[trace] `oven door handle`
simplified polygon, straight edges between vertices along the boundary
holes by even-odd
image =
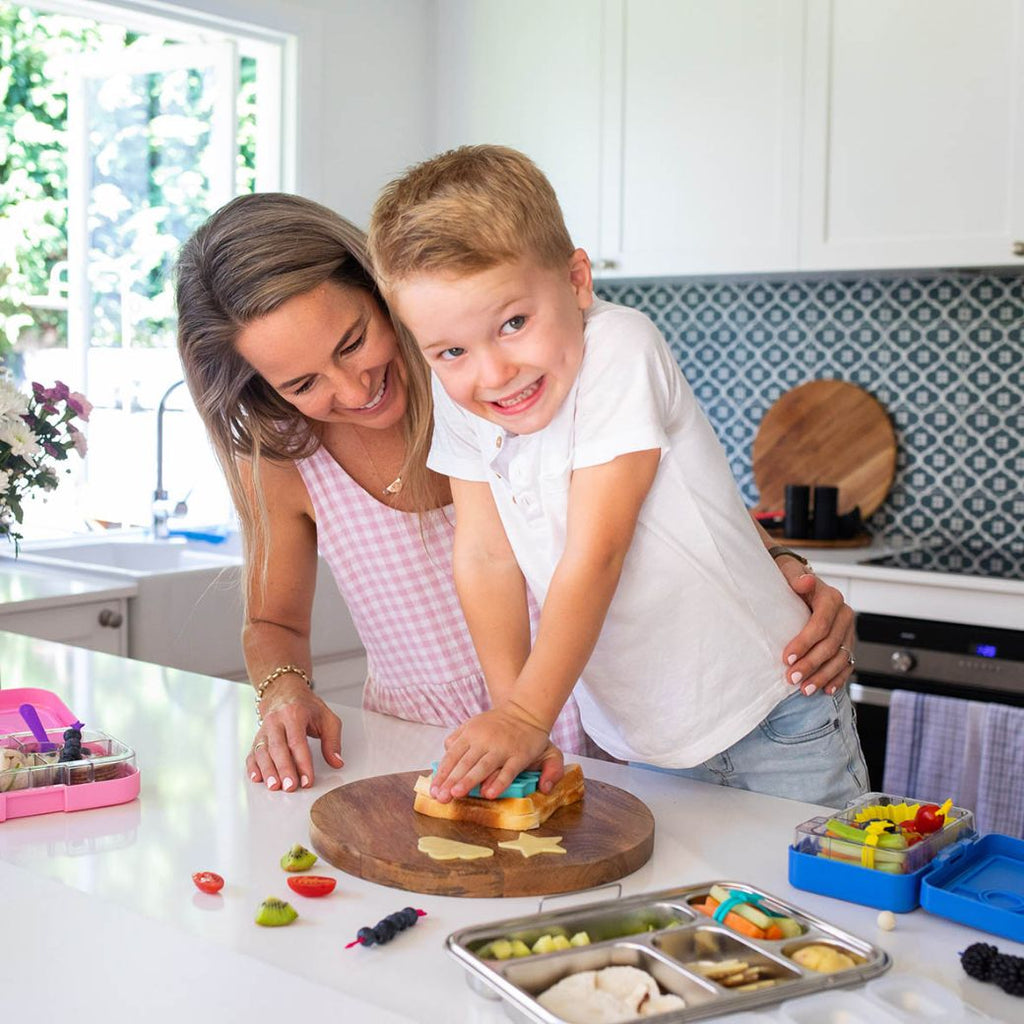
[[[850,698],[854,703],[880,707],[889,707],[892,696],[891,690],[876,687],[866,686],[860,683],[853,682],[849,684]]]

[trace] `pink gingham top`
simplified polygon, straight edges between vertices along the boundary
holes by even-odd
[[[489,696],[456,593],[451,569],[454,526],[452,505],[439,514],[422,516],[388,507],[370,495],[321,447],[312,456],[296,462],[315,511],[319,552],[326,558],[367,653],[368,673],[362,705],[369,710],[427,724],[453,726],[490,707]],[[565,753],[593,753],[581,726],[577,706],[571,696],[552,730],[552,741]]]

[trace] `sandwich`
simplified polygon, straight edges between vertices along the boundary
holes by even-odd
[[[579,764],[566,765],[564,776],[547,795],[537,789],[525,796],[506,796],[493,799],[471,796],[453,799],[447,803],[441,803],[430,796],[431,775],[420,776],[415,783],[414,810],[427,816],[482,825],[490,828],[523,831],[536,828],[560,808],[574,803],[582,799],[584,792],[583,772]]]

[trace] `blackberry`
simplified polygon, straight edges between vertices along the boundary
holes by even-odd
[[[66,741],[73,739],[81,740],[82,736],[81,730],[74,728],[69,728],[63,732],[63,739]]]
[[[989,974],[989,980],[1009,995],[1024,997],[1024,958],[1006,954],[999,954],[993,957]]]
[[[961,963],[964,970],[970,977],[980,981],[986,981],[990,980],[993,961],[999,954],[998,948],[994,945],[983,943],[974,943],[965,949],[960,955]]]

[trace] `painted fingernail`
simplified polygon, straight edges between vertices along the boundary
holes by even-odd
[[[333,752],[329,755],[333,764],[338,767],[342,766],[344,763],[340,754],[340,752]]]
[[[300,781],[301,787],[305,788],[309,786],[309,779],[307,775],[302,775]]]
[[[250,774],[250,779],[254,782],[258,781],[258,773],[254,771]]]
[[[813,695],[816,691],[817,687],[812,684],[808,684],[803,690],[804,695],[807,696]]]
[[[796,654],[790,654],[787,659],[787,663],[790,665],[794,664],[798,659]]]
[[[294,780],[289,777],[285,777],[282,782],[282,787],[285,791],[289,791],[295,787]]]
[[[268,788],[273,789],[277,784],[277,779],[273,776],[269,776],[266,780],[266,784]]]
[[[799,672],[793,672],[790,677],[790,682],[794,685],[798,685],[803,678],[803,674]]]

